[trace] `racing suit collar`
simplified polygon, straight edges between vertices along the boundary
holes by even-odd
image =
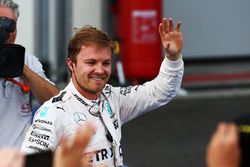
[[[90,100],[84,97],[75,87],[73,83],[72,78],[71,80],[68,85],[67,85],[65,89],[75,94],[79,97],[85,101],[89,101],[87,102],[91,103],[95,102],[93,103],[99,103],[97,102],[101,100],[100,99],[98,96],[97,100]]]

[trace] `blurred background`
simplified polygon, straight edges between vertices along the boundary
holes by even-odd
[[[74,33],[74,29],[87,25],[93,25],[109,33],[113,39],[117,41],[118,47],[114,54],[113,73],[109,83],[119,86],[142,83],[152,79],[158,72],[164,53],[162,49],[158,33],[158,25],[162,17],[173,17],[174,21],[180,20],[182,24],[182,30],[184,38],[183,58],[185,62],[185,72],[181,90],[173,101],[157,110],[132,121],[124,126],[123,143],[125,162],[129,167],[141,166],[145,167],[160,166],[170,166],[174,167],[183,166],[205,166],[205,149],[211,134],[215,128],[217,123],[221,121],[231,121],[240,115],[248,113],[250,105],[249,101],[250,91],[249,87],[250,81],[250,29],[249,12],[250,1],[246,0],[153,0],[32,0],[15,0],[20,6],[20,16],[18,22],[18,33],[16,43],[23,45],[29,53],[36,55],[43,64],[48,77],[57,84],[60,88],[64,88],[70,77],[65,62],[68,40]]]

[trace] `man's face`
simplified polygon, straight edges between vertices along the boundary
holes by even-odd
[[[0,6],[0,17],[6,17],[8,18],[16,21],[17,19],[15,15],[13,10],[10,8],[6,8],[2,6]],[[16,35],[16,31],[15,31],[11,33],[10,34],[10,35],[7,41],[6,42],[7,44],[11,44],[15,42]]]
[[[68,59],[68,64],[72,74],[72,79],[75,86],[80,93],[87,98],[92,98],[94,93],[95,97],[100,94],[105,85],[108,81],[111,74],[111,50],[108,48],[101,48],[94,46],[96,45],[91,45],[89,46],[82,46],[81,50],[77,56],[76,57],[76,63],[72,62],[72,60]]]

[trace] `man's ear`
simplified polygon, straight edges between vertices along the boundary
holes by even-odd
[[[67,58],[66,61],[67,64],[70,71],[71,72],[75,71],[74,70],[73,65],[74,63],[72,59],[71,58]]]

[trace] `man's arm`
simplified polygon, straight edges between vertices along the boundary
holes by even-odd
[[[159,25],[159,32],[161,39],[162,45],[167,53],[165,58],[161,65],[159,74],[156,78],[149,82],[147,82],[142,85],[138,85],[134,87],[122,88],[118,92],[125,92],[125,94],[120,96],[122,102],[121,111],[121,116],[122,124],[138,116],[143,113],[153,110],[161,106],[166,104],[174,98],[178,91],[180,87],[183,75],[184,68],[182,59],[181,52],[183,45],[181,27],[181,23],[177,22],[176,28],[174,30],[173,21],[171,17],[169,20],[164,17]]]
[[[31,89],[33,93],[40,103],[42,103],[46,101],[51,98],[51,97],[56,95],[59,93],[59,89],[49,82],[34,72],[26,65],[24,65],[22,77],[24,80],[25,84],[27,84]]]

